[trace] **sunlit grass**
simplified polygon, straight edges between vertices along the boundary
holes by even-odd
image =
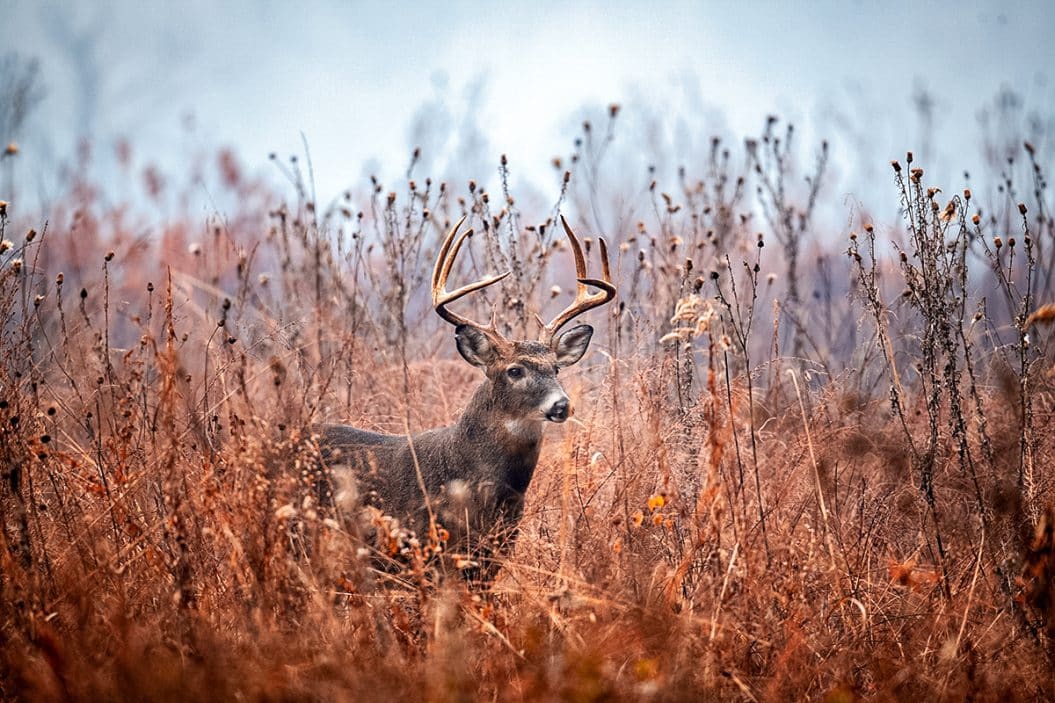
[[[78,183],[32,231],[8,205],[0,203],[0,310],[4,320],[0,380],[0,639],[0,695],[15,699],[423,699],[544,700],[1034,699],[1052,696],[1053,594],[1051,384],[1048,330],[1055,235],[1043,194],[979,214],[972,195],[937,192],[914,163],[875,189],[875,198],[902,198],[904,224],[887,233],[862,220],[841,236],[821,236],[811,211],[824,192],[825,149],[803,174],[772,120],[739,163],[718,140],[699,177],[646,189],[634,220],[604,230],[606,155],[597,135],[613,135],[614,125],[586,127],[550,211],[521,211],[513,194],[441,183],[409,173],[407,186],[316,207],[297,164],[289,164],[292,193],[275,193],[244,178],[230,153],[217,166],[240,207],[204,223],[192,212],[144,234],[132,215]],[[396,433],[444,425],[456,418],[478,378],[456,355],[450,329],[431,313],[426,280],[443,230],[464,213],[476,231],[461,276],[511,269],[511,278],[477,305],[480,320],[493,305],[505,334],[537,333],[533,315],[563,308],[574,288],[553,213],[566,212],[589,248],[602,233],[611,243],[618,300],[589,314],[597,330],[591,353],[562,380],[578,408],[573,420],[548,434],[515,547],[491,589],[468,589],[449,564],[430,558],[435,540],[390,544],[395,567],[378,571],[378,547],[313,500],[307,486],[319,460],[312,424],[325,420]]]

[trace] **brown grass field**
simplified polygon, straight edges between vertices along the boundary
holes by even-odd
[[[247,178],[229,153],[217,161],[231,207],[222,213],[151,217],[101,198],[91,184],[78,182],[37,222],[11,204],[0,205],[0,355],[0,698],[7,700],[568,700],[1034,700],[1055,698],[1055,438],[1055,388],[1049,322],[1055,318],[1055,239],[1042,165],[1032,145],[1018,143],[1006,174],[985,198],[938,185],[904,155],[874,191],[877,202],[901,201],[901,221],[881,230],[858,213],[843,231],[818,225],[813,210],[825,197],[826,146],[802,167],[776,121],[741,148],[715,141],[709,158],[670,183],[647,182],[629,202],[607,197],[602,179],[612,126],[584,127],[575,157],[559,164],[555,202],[521,204],[506,188],[505,159],[498,189],[414,178],[391,194],[379,184],[327,206],[314,203],[306,167],[284,163],[292,185],[283,193]],[[429,309],[427,278],[445,227],[465,213],[477,232],[456,276],[462,280],[510,267],[514,274],[475,304],[478,319],[494,304],[504,332],[526,338],[537,331],[533,315],[564,307],[574,286],[554,217],[563,211],[583,238],[609,240],[619,297],[585,317],[597,330],[589,355],[562,378],[578,409],[572,421],[549,430],[515,548],[491,588],[469,588],[425,538],[388,554],[313,505],[302,480],[318,460],[311,425],[326,420],[400,434],[450,423],[468,398],[479,374],[456,356],[451,329]],[[398,571],[376,571],[377,551],[397,559]]]

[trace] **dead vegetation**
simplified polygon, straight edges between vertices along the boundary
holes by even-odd
[[[1035,176],[1030,197],[1014,198],[1009,175],[994,211],[980,211],[971,193],[942,194],[910,158],[895,162],[892,196],[902,198],[903,222],[884,233],[865,220],[835,241],[819,234],[811,210],[824,193],[825,148],[806,179],[774,119],[741,159],[717,139],[696,180],[688,168],[669,191],[653,180],[641,211],[601,230],[603,151],[594,140],[614,127],[586,127],[549,215],[523,211],[502,182],[501,193],[409,176],[397,194],[378,184],[325,208],[313,202],[297,164],[288,164],[294,195],[284,200],[244,178],[230,153],[218,165],[241,206],[204,227],[191,217],[144,228],[122,209],[105,207],[80,183],[36,232],[5,207],[1,212],[0,307],[3,323],[0,375],[0,695],[11,700],[366,699],[490,700],[909,699],[1033,700],[1053,696],[1053,441],[1049,303],[1055,238],[1033,146],[1022,151]],[[361,540],[304,497],[302,478],[318,458],[309,426],[322,420],[399,433],[447,424],[465,403],[476,376],[455,356],[450,331],[431,314],[425,279],[443,230],[464,214],[475,231],[462,273],[512,270],[501,291],[484,291],[477,320],[496,304],[507,334],[535,334],[534,320],[568,304],[556,212],[564,210],[589,249],[601,233],[610,240],[619,299],[593,316],[594,350],[563,382],[578,407],[575,419],[550,434],[529,494],[519,541],[490,592],[473,591],[435,566],[436,536],[380,544]],[[376,551],[400,559],[396,575],[374,571]]]

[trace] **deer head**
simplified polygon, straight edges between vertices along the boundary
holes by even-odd
[[[435,312],[454,326],[458,350],[466,361],[484,371],[490,383],[491,400],[490,409],[511,433],[520,434],[529,429],[537,429],[543,421],[564,422],[572,413],[570,400],[556,377],[560,369],[578,362],[586,352],[593,333],[592,326],[582,324],[557,334],[567,323],[584,312],[609,302],[617,292],[611,281],[607,247],[603,239],[599,240],[602,264],[602,279],[588,278],[585,257],[580,243],[563,217],[561,222],[569,240],[575,261],[577,284],[576,299],[548,324],[537,318],[542,329],[538,340],[510,340],[498,332],[493,311],[489,324],[484,325],[452,312],[446,306],[466,295],[503,280],[510,272],[489,276],[448,292],[445,286],[461,246],[472,233],[471,229],[457,235],[464,221],[464,216],[448,232],[440,248],[432,277],[432,293]],[[597,288],[598,292],[590,293],[590,287]]]

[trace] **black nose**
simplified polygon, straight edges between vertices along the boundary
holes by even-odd
[[[565,398],[554,403],[546,415],[547,419],[554,422],[563,422],[569,417],[569,401]]]

